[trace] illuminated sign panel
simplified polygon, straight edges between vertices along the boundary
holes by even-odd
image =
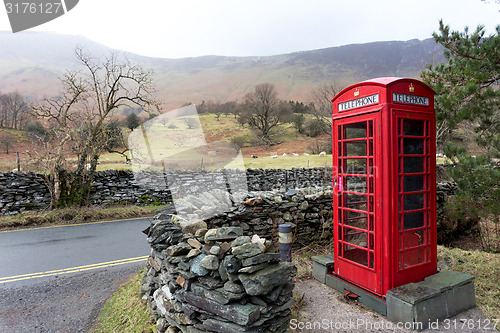
[[[398,103],[413,104],[427,106],[429,106],[429,98],[427,97],[411,95],[397,93],[393,93],[393,101]]]
[[[377,94],[373,94],[375,95],[372,95],[356,99],[341,103],[338,104],[338,108],[339,112],[348,110],[373,104],[375,104],[379,103],[379,95]]]

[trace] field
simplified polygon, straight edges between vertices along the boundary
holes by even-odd
[[[119,170],[160,169],[164,168],[183,169],[203,168],[207,170],[221,168],[294,168],[321,167],[331,165],[331,156],[321,157],[317,155],[309,154],[309,148],[319,141],[329,140],[328,134],[318,138],[311,138],[298,133],[291,124],[281,124],[273,130],[271,139],[277,144],[269,146],[260,145],[253,130],[247,126],[240,125],[232,115],[221,115],[218,121],[214,114],[199,115],[199,121],[191,114],[186,114],[164,114],[145,124],[143,132],[140,126],[129,134],[129,145],[133,154],[127,152],[127,156],[132,158],[132,165],[126,162],[126,158],[116,153],[103,153],[99,160],[98,171],[110,169]],[[0,173],[17,169],[16,152],[19,152],[22,171],[43,172],[42,167],[36,165],[36,148],[23,131],[4,129],[0,129],[0,134],[11,136],[8,155],[5,147],[0,146]],[[67,158],[69,168],[76,164],[76,156]],[[240,150],[231,142],[237,142]],[[259,158],[251,158],[252,154]],[[277,154],[277,158],[270,157]]]

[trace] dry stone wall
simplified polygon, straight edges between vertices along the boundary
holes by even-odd
[[[141,285],[141,292],[148,303],[155,317],[158,332],[217,332],[224,333],[247,332],[286,332],[291,315],[290,308],[294,302],[292,295],[294,285],[292,279],[296,273],[296,267],[291,263],[281,263],[272,242],[256,235],[252,237],[244,236],[242,227],[222,227],[207,230],[206,225],[202,220],[188,224],[179,223],[175,216],[164,211],[156,216],[147,232],[152,249]]]
[[[185,193],[197,193],[205,188],[205,183],[225,188],[227,177],[231,175],[232,170],[216,171],[212,172],[200,170],[196,171],[176,171],[168,170],[164,173],[152,172],[142,172],[135,174],[131,171],[115,170],[109,170],[96,173],[91,200],[93,205],[107,205],[119,203],[140,204],[156,203],[163,204],[172,202],[171,187],[181,183]],[[31,173],[9,173],[0,173],[0,214],[9,215],[14,215],[27,210],[39,210],[47,207],[50,203],[50,194],[44,175]],[[331,168],[302,168],[293,170],[271,169],[246,169],[247,186],[249,191],[266,191],[276,189],[327,185],[331,184]],[[166,179],[175,180],[174,184]]]
[[[251,236],[255,233],[262,237],[275,240],[278,234],[278,225],[285,223],[291,224],[294,237],[294,244],[302,245],[326,239],[333,234],[333,212],[332,207],[333,193],[331,187],[309,187],[300,189],[264,191],[258,192],[251,192],[245,200],[219,215],[205,221],[209,228],[236,226],[242,228],[245,235]]]

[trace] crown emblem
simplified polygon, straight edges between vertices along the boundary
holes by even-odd
[[[358,88],[356,88],[354,92],[354,96],[356,97],[359,96],[360,92]]]
[[[414,91],[414,87],[412,83],[410,83],[409,88],[409,92],[413,93]]]

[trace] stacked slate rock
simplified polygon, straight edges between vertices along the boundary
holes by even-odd
[[[179,226],[172,222],[173,215],[158,214],[148,232],[148,240],[152,247],[147,269],[142,282],[141,291],[147,300],[156,320],[158,332],[286,332],[291,316],[290,308],[294,302],[292,295],[294,285],[292,279],[296,272],[296,267],[291,263],[279,263],[279,254],[273,252],[274,247],[270,241],[265,241],[256,235],[252,238],[243,235],[243,230],[239,227],[226,227],[207,230],[200,220],[193,226]]]
[[[45,183],[45,175],[30,173],[17,173],[9,172],[7,173],[0,173],[0,215],[15,215],[21,212],[31,210],[41,210],[47,208],[50,203],[50,193],[46,184]]]
[[[207,227],[212,228],[235,226],[241,227],[246,235],[250,236],[255,233],[267,239],[273,239],[277,236],[278,225],[286,223],[291,224],[294,235],[294,244],[297,245],[331,239],[333,234],[333,192],[331,187],[311,187],[298,189],[252,192],[239,204],[214,217],[206,219]]]

